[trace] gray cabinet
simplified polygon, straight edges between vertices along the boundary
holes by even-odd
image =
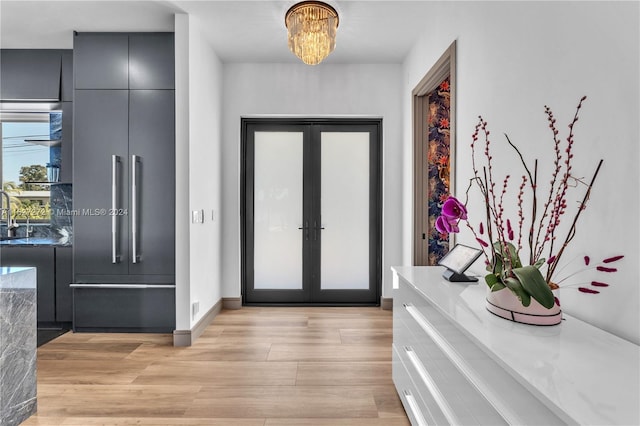
[[[73,322],[75,331],[94,331],[115,332],[132,331],[155,332],[171,332],[175,327],[175,300],[174,289],[166,286],[149,287],[143,288],[109,286],[103,287],[93,286],[73,288],[74,305]]]
[[[129,89],[174,89],[175,85],[174,49],[174,38],[172,33],[146,33],[142,34],[131,34],[129,40]]]
[[[74,281],[91,281],[94,275],[114,275],[119,276],[128,274],[128,242],[129,228],[128,215],[113,216],[108,214],[112,207],[114,194],[116,207],[128,213],[128,156],[128,112],[129,94],[128,90],[76,90],[74,103],[73,202],[78,213],[74,218]]]
[[[66,50],[62,52],[62,68],[61,89],[60,87],[61,95],[61,101],[66,102],[73,102],[73,50]]]
[[[129,41],[128,34],[122,33],[76,33],[74,37],[74,89],[128,89],[128,45]]]
[[[72,151],[73,140],[72,136],[73,128],[73,102],[61,102],[62,110],[62,131],[61,154],[60,174],[59,178],[61,182],[72,183]]]
[[[75,89],[174,89],[175,85],[174,58],[174,37],[172,33],[76,33],[74,39],[74,67]]]
[[[8,266],[37,267],[37,320],[39,324],[44,323],[51,323],[56,321],[55,314],[55,266],[54,247],[22,247],[2,246],[1,251],[0,262],[3,267]]]
[[[58,101],[62,100],[71,101],[71,52],[67,50],[51,49],[1,49],[0,54],[0,96],[1,100],[50,101]]]
[[[73,259],[73,321],[75,330],[172,331],[175,323],[175,159],[175,105],[173,85],[173,34],[82,34],[75,35],[74,66],[75,80],[73,166],[74,236]],[[99,82],[92,75],[94,67],[109,69],[108,76]],[[113,71],[114,63],[118,64],[118,71]]]
[[[175,165],[174,90],[130,90],[129,101],[129,163],[133,174],[132,155],[136,156],[135,178],[136,182],[135,197],[137,205],[130,204],[129,214],[131,223],[136,222],[136,229],[130,232],[133,238],[135,232],[136,241],[137,263],[132,263],[134,253],[130,253],[129,274],[175,275]],[[131,181],[129,191],[134,191]],[[130,203],[134,194],[130,192]],[[130,242],[131,252],[134,242]]]
[[[175,251],[174,223],[175,219],[174,112],[174,92],[157,90],[128,91],[124,90],[77,90],[75,101],[74,185],[73,190],[74,207],[79,213],[74,219],[74,273],[76,282],[136,282],[173,283]]]
[[[66,322],[68,323],[72,321],[72,293],[70,285],[72,282],[72,247],[55,247],[55,318],[57,322]]]

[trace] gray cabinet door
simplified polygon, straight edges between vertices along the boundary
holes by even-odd
[[[75,89],[128,89],[128,34],[102,33],[76,33],[74,39],[74,57],[73,61]]]
[[[72,136],[73,132],[73,102],[62,102],[62,133],[61,154],[60,175],[59,177],[61,182],[70,183],[73,177],[72,170],[72,157],[73,147],[72,149],[73,140]]]
[[[174,89],[175,85],[175,72],[174,61],[175,53],[173,33],[148,33],[144,34],[131,34],[129,40],[129,89]]]
[[[134,154],[137,158],[136,169],[136,205],[134,210],[133,202],[134,194],[130,193],[130,221],[136,220],[136,249],[138,256],[136,263],[130,262],[129,274],[157,274],[171,275],[175,273],[174,261],[175,257],[175,159],[174,90],[131,90],[129,106],[129,162]],[[133,241],[130,241],[130,254],[133,249]],[[130,191],[133,191],[133,178],[130,184]],[[132,216],[135,210],[136,217]]]
[[[30,49],[3,49],[0,53],[0,98],[4,100],[55,101],[60,99],[61,63],[62,50]]]
[[[70,285],[72,282],[72,247],[55,247],[55,283],[56,295],[55,299],[56,313],[56,322],[72,322],[72,291]]]
[[[61,97],[61,101],[66,102],[73,102],[73,50],[63,50],[62,53],[62,59],[61,80],[60,87]]]
[[[128,217],[124,213],[128,213],[128,117],[129,90],[76,90],[74,104],[73,202],[74,206],[74,280],[83,281],[82,275],[92,275],[127,274],[129,256],[127,238],[129,232]],[[111,215],[112,199],[115,190],[116,206],[124,214],[115,216],[115,224]],[[113,257],[113,238],[115,238],[115,264]],[[113,155],[117,160],[114,171]],[[114,177],[116,186],[112,185]]]
[[[33,267],[37,268],[37,319],[38,323],[44,323],[55,322],[55,290],[54,247],[12,247],[2,246],[1,266],[12,266]]]
[[[74,306],[73,327],[74,331],[136,332],[152,332],[171,333],[175,328],[175,289],[171,287],[161,288],[76,288],[73,291]]]

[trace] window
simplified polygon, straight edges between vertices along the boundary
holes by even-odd
[[[57,181],[54,171],[59,170],[60,160],[61,113],[56,111],[36,112],[9,112],[3,111],[0,115],[2,142],[1,156],[2,178],[2,189],[10,195],[11,205],[11,219],[20,222],[26,221],[28,217],[33,222],[49,222],[51,217],[50,200],[50,181]],[[6,221],[6,212],[3,212],[2,221]]]

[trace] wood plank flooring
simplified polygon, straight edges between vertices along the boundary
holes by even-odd
[[[22,424],[55,426],[72,425],[110,425],[305,426],[383,426],[410,425],[392,382],[391,369],[392,314],[377,308],[288,308],[246,307],[240,310],[221,312],[191,348],[173,348],[171,335],[68,333],[38,348],[38,413]]]

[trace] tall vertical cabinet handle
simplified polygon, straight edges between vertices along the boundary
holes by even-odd
[[[131,173],[132,171],[131,182],[132,203],[131,212],[131,224],[132,246],[132,263],[138,263],[137,238],[137,192],[137,169],[138,155],[132,155],[131,158],[132,166]]]
[[[112,244],[111,251],[112,259],[112,264],[116,264],[118,262],[117,245],[118,241],[117,234],[117,215],[114,213],[117,212],[118,191],[117,186],[117,164],[119,161],[119,157],[116,155],[112,155],[112,185],[111,214],[111,240]]]

